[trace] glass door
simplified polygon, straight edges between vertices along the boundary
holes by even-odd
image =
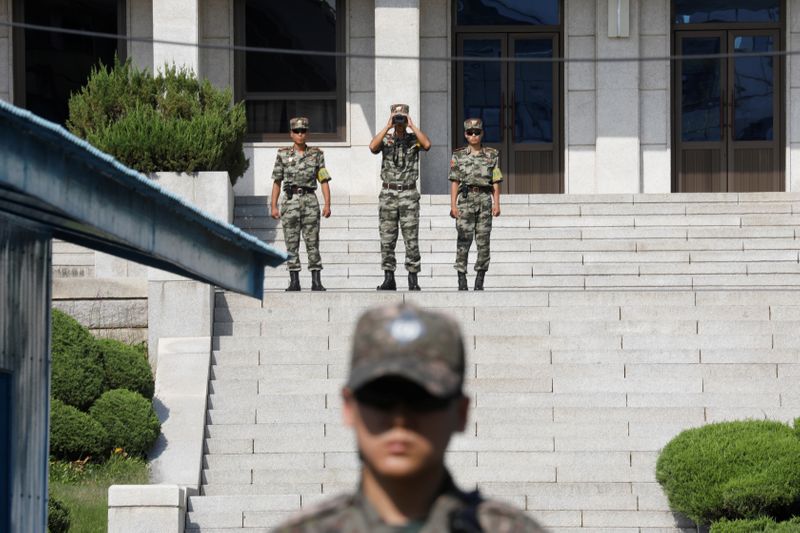
[[[701,56],[696,59],[686,58],[676,62],[676,123],[675,164],[677,171],[677,191],[682,192],[742,192],[782,190],[780,137],[782,112],[780,108],[780,60],[774,56],[756,56],[747,54],[774,51],[778,42],[779,30],[722,30],[718,31],[690,31],[676,32],[676,54],[686,56]],[[715,54],[731,54],[724,58],[701,57]]]
[[[563,193],[560,169],[560,64],[552,62],[511,62],[487,61],[483,58],[511,57],[547,59],[558,56],[558,39],[555,33],[504,33],[487,33],[461,34],[457,38],[458,55],[479,58],[458,63],[456,67],[456,146],[464,145],[463,122],[465,118],[476,117],[482,118],[484,123],[484,143],[501,151],[501,167],[506,177],[503,186],[504,193]]]

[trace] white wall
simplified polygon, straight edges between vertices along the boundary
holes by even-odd
[[[792,55],[787,57],[786,64],[787,69],[786,76],[786,108],[784,113],[786,118],[787,157],[785,170],[786,182],[786,190],[794,192],[800,191],[800,107],[795,100],[800,97],[800,55]],[[800,50],[800,0],[788,0],[787,38],[786,45],[786,50]]]
[[[127,0],[127,29],[128,35],[143,38],[153,38],[153,0]],[[128,55],[139,68],[146,68],[152,71],[153,67],[153,44],[145,42],[138,42],[128,41]]]
[[[435,62],[422,62],[420,67],[421,113],[418,125],[431,138],[432,146],[429,152],[420,154],[420,176],[422,192],[430,194],[442,194],[448,192],[448,175],[451,150],[451,89],[451,63],[437,61]],[[450,0],[426,0],[421,2],[420,23],[420,52],[422,56],[441,57],[449,55],[451,50],[449,44],[451,23],[450,8]]]

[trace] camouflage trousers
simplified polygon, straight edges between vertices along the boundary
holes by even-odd
[[[402,231],[405,248],[405,267],[408,272],[416,273],[420,272],[420,255],[418,241],[419,219],[420,208],[419,204],[420,194],[416,189],[397,191],[389,189],[382,189],[379,198],[379,227],[381,244],[382,266],[383,271],[395,271],[396,267],[395,249],[399,231]]]
[[[319,247],[320,212],[319,202],[315,194],[310,193],[301,195],[294,194],[291,200],[285,196],[281,204],[280,211],[285,243],[289,255],[287,266],[290,271],[297,271],[301,270],[300,260],[298,255],[301,233],[305,242],[308,256],[308,269],[312,271],[322,269]]]
[[[490,259],[490,237],[492,225],[492,198],[491,194],[480,192],[469,192],[465,199],[460,193],[457,200],[459,216],[456,221],[457,237],[457,244],[456,259],[454,267],[458,272],[467,272],[468,256],[473,239],[475,240],[477,248],[477,259],[474,266],[474,271],[484,271],[488,270]]]

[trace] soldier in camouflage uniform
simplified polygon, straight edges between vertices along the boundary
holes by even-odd
[[[462,390],[465,369],[464,344],[458,325],[447,316],[404,304],[393,304],[368,310],[359,320],[354,334],[349,378],[342,392],[344,422],[354,430],[362,465],[359,489],[353,494],[340,496],[310,509],[277,529],[277,533],[389,533],[393,532],[446,533],[540,533],[544,531],[525,513],[508,505],[485,499],[477,492],[465,493],[456,486],[444,463],[446,449],[452,434],[465,430],[470,402]]]
[[[469,250],[474,237],[477,247],[477,259],[474,267],[476,274],[474,290],[483,290],[485,274],[488,269],[490,260],[490,237],[493,217],[500,216],[500,183],[503,177],[499,167],[499,152],[494,148],[482,146],[483,130],[482,120],[478,118],[471,118],[464,121],[465,137],[469,146],[454,151],[450,165],[449,179],[451,183],[451,217],[456,219],[457,237],[457,247],[455,267],[458,273],[458,290],[467,290],[466,274]]]
[[[379,197],[379,218],[382,260],[384,280],[377,290],[396,290],[394,275],[396,267],[395,248],[398,236],[398,227],[402,231],[406,252],[405,266],[408,273],[409,290],[420,290],[417,277],[420,270],[420,255],[418,242],[419,204],[420,195],[416,186],[419,175],[419,149],[430,150],[431,143],[427,136],[415,126],[409,115],[409,106],[405,104],[393,104],[390,109],[391,113],[387,124],[371,141],[369,147],[373,154],[382,153],[381,177],[382,187]],[[394,127],[393,133],[388,132]]]
[[[286,291],[300,291],[299,272],[301,268],[298,254],[301,232],[305,242],[308,255],[308,266],[312,276],[312,291],[325,291],[320,274],[322,267],[319,249],[320,207],[315,191],[318,182],[320,184],[324,200],[322,215],[327,219],[331,213],[331,207],[329,183],[331,178],[326,168],[322,150],[308,146],[305,141],[309,126],[309,119],[301,116],[290,119],[292,146],[279,149],[272,175],[273,183],[271,199],[271,215],[273,219],[281,219],[286,247],[289,254],[288,266],[290,275],[290,283]],[[285,199],[278,211],[278,199],[282,189],[285,193]]]

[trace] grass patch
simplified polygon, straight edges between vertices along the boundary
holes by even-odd
[[[140,458],[127,457],[123,454],[113,454],[106,463],[99,464],[81,461],[72,462],[50,461],[50,491],[53,496],[63,502],[70,511],[72,524],[69,533],[103,533],[107,531],[107,503],[108,487],[117,484],[149,484],[149,472],[146,462]]]

